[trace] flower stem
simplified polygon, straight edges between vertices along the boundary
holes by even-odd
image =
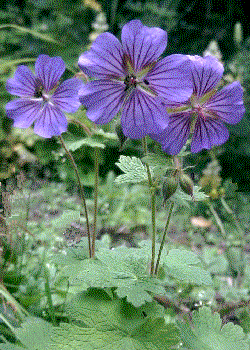
[[[160,260],[162,251],[164,246],[166,236],[170,221],[171,216],[173,211],[174,206],[174,202],[171,202],[166,223],[164,230],[164,231],[160,247],[158,254],[155,270],[155,275],[157,275]]]
[[[92,247],[92,258],[94,258],[95,254],[95,248],[96,234],[97,218],[97,214],[98,196],[98,189],[99,181],[98,177],[99,173],[99,150],[96,146],[94,149],[94,168],[95,176],[94,195],[94,223],[93,228]]]
[[[156,230],[156,208],[155,193],[155,189],[153,183],[149,165],[146,162],[146,167],[148,179],[148,185],[151,192],[151,212],[152,232],[152,246],[151,257],[150,274],[153,275],[154,273],[155,252]],[[142,143],[145,155],[148,153],[147,146],[146,137],[142,138]]]
[[[222,222],[219,216],[214,208],[213,204],[209,201],[207,203],[211,212],[212,213],[217,224],[220,230],[221,234],[224,240],[225,239],[226,241],[226,235],[227,237],[226,231]]]
[[[84,209],[86,221],[87,231],[88,240],[89,254],[90,259],[92,255],[91,250],[91,238],[90,233],[89,220],[88,215],[86,202],[84,193],[80,178],[80,176],[75,162],[73,157],[71,153],[67,148],[65,143],[61,135],[59,135],[59,138],[62,145],[70,161],[75,172],[80,192],[80,195]]]

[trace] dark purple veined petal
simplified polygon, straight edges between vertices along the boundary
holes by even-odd
[[[204,119],[199,117],[196,122],[192,138],[191,147],[191,153],[197,153],[204,149],[210,149],[214,146],[220,145],[226,142],[229,137],[229,133],[226,127],[221,120],[213,119]]]
[[[218,59],[212,56],[208,56],[202,57],[196,55],[194,56],[188,56],[192,64],[190,72],[193,81],[194,87],[194,91],[195,95],[199,98],[209,91],[216,87],[216,86],[221,79],[223,74],[224,69],[222,64],[218,60]]]
[[[190,134],[191,118],[190,112],[184,112],[174,115],[170,115],[170,119],[168,127],[160,134],[156,135],[150,135],[151,138],[159,142],[162,146],[163,151],[169,154],[174,155],[178,154],[186,143],[187,140]]]
[[[131,138],[136,139],[142,138],[150,133],[154,133],[156,134],[161,132],[167,127],[169,120],[169,116],[167,112],[166,107],[163,103],[161,99],[157,97],[155,98],[148,95],[144,92],[138,89],[134,89],[130,95],[126,97],[126,101],[122,109],[121,116],[121,123],[124,135]]]
[[[50,103],[46,103],[43,108],[39,117],[35,122],[34,127],[34,132],[39,135],[45,138],[49,138],[53,136],[57,136],[66,131],[67,129],[67,120],[63,112],[58,108],[49,104]]]
[[[87,108],[87,117],[92,121],[98,124],[103,124],[107,123],[115,117],[118,113],[121,108],[124,99],[125,93],[125,84],[109,80],[105,80],[103,79],[90,82],[83,86],[79,91],[79,99],[82,104]]]
[[[130,58],[135,71],[136,72],[140,71],[144,67],[157,60],[161,54],[165,51],[167,44],[167,33],[163,30],[159,28],[155,27],[150,28],[142,24],[140,20],[133,20],[123,26],[122,31],[121,38],[124,51]]]
[[[82,87],[83,83],[79,80],[75,78],[73,78],[65,81],[58,87],[57,88],[54,93],[52,99],[56,106],[60,109],[65,112],[72,113],[76,112],[81,104],[80,103],[78,96],[78,92],[81,87]]]
[[[16,71],[14,77],[7,80],[6,87],[7,90],[10,94],[22,97],[30,97],[34,96],[36,89],[37,85],[37,81],[35,76],[31,70],[27,67],[22,65],[18,66]]]
[[[114,35],[110,33],[104,33],[99,35],[92,45],[90,50],[81,54],[78,61],[78,65],[81,70],[85,73],[91,77],[102,79],[110,78],[115,77],[122,77],[126,75],[123,65],[123,53],[122,46],[118,39]]]
[[[243,90],[239,82],[234,82],[224,87],[209,99],[209,100],[206,104],[206,108],[211,111],[219,117],[223,121],[230,124],[235,124],[239,122],[242,118],[244,114],[245,110],[243,103]]]
[[[191,65],[190,61],[186,55],[176,54],[165,57],[156,63],[155,65],[145,78],[149,82],[149,86],[152,87],[155,92],[166,101],[166,104],[176,104],[187,101],[190,97],[193,91],[193,84],[190,78],[190,73]]]
[[[50,57],[47,55],[40,55],[37,59],[37,60],[35,64],[35,69],[37,77],[38,77],[42,84],[46,92],[48,92],[54,88],[61,77],[65,70],[65,65],[61,57]]]
[[[6,113],[8,117],[14,120],[14,124],[13,125],[14,127],[23,128],[27,128],[31,126],[34,121],[38,118],[41,112],[42,106],[42,102],[29,99],[25,99],[19,98],[21,99],[16,99],[11,101],[6,104]]]

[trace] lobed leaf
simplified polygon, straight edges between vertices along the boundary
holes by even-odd
[[[177,322],[183,341],[187,347],[191,350],[248,350],[249,348],[246,338],[241,327],[230,322],[225,325],[221,328],[222,322],[218,313],[212,314],[211,309],[207,307],[203,307],[196,311],[193,312],[193,328],[187,323]]]
[[[138,183],[143,181],[147,181],[147,173],[145,165],[144,166],[142,162],[139,158],[120,155],[119,162],[115,163],[125,174],[120,175],[115,179],[115,183],[120,184],[128,182],[133,183]],[[152,169],[151,167],[151,171],[152,173]]]
[[[203,284],[208,285],[212,284],[212,280],[209,272],[204,269],[201,265],[201,262],[197,255],[190,251],[177,249],[171,249],[168,254],[165,249],[163,252],[162,257],[161,263],[162,262],[168,275],[177,279],[178,280],[182,280],[190,282],[196,284],[201,285]]]

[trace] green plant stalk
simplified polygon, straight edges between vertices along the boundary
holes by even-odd
[[[51,291],[49,283],[49,274],[46,266],[44,266],[45,282],[45,292],[47,297],[49,312],[53,325],[55,326],[57,325],[56,322],[55,311],[53,305]]]
[[[96,146],[94,149],[94,168],[95,176],[94,195],[94,220],[93,227],[92,246],[91,250],[92,252],[92,258],[94,258],[95,254],[95,243],[96,239],[97,221],[97,215],[98,197],[98,193],[99,177],[98,179],[99,173],[99,150]]]
[[[24,320],[25,317],[29,315],[28,313],[16,300],[8,291],[2,283],[0,285],[0,295],[1,297],[6,299],[9,304],[12,305],[13,309],[17,310],[16,311],[16,312],[21,320]]]
[[[244,250],[245,243],[244,236],[244,231],[241,226],[236,215],[232,209],[229,206],[226,201],[224,197],[221,197],[221,202],[224,208],[231,217],[234,224],[238,232],[238,233],[240,240],[240,250],[241,260],[244,262]],[[245,263],[244,263],[243,264],[243,268],[241,272],[240,270],[240,275],[242,276],[244,272],[245,268]],[[239,283],[241,282],[239,279]]]
[[[223,239],[226,239],[227,234],[226,233],[224,226],[219,216],[213,206],[213,205],[209,199],[207,203],[208,205],[210,210],[213,215],[222,235]]]
[[[164,231],[162,239],[159,250],[156,265],[155,270],[155,274],[156,276],[158,271],[161,255],[165,242],[165,240],[167,232],[169,226],[170,220],[173,210],[174,206],[174,202],[171,202],[170,206],[166,223],[164,230]]]
[[[220,199],[223,206],[227,212],[231,217],[234,224],[238,231],[239,235],[241,239],[244,237],[244,232],[237,218],[237,217],[234,212],[229,206],[225,200],[225,198],[221,197]]]
[[[227,236],[226,231],[222,222],[219,216],[213,206],[213,205],[210,200],[207,203],[211,212],[212,213],[219,228],[223,239],[226,240]],[[230,247],[227,246],[225,250],[225,254],[228,260],[229,264],[229,266],[231,273],[232,274],[234,270],[234,263],[233,263],[231,255],[229,249],[230,251]]]
[[[148,185],[151,192],[151,213],[152,233],[152,246],[151,255],[150,274],[152,275],[154,274],[155,256],[156,233],[156,209],[155,192],[155,188],[153,184],[152,178],[149,165],[146,162],[146,167],[148,179]],[[145,156],[148,152],[147,147],[146,137],[142,138],[142,143]]]
[[[73,157],[71,153],[67,148],[63,139],[61,135],[59,135],[59,138],[62,145],[70,161],[75,172],[79,188],[80,192],[80,195],[82,202],[85,214],[87,230],[88,243],[89,251],[89,257],[91,258],[92,255],[91,250],[91,241],[90,230],[88,214],[86,202],[84,192],[83,187],[81,183],[80,176],[75,162]]]

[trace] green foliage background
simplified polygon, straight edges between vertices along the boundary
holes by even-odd
[[[0,305],[0,350],[73,349],[128,349],[145,350],[180,349],[199,350],[238,349],[247,350],[249,346],[250,318],[249,314],[250,274],[248,248],[250,240],[249,167],[250,147],[249,128],[250,110],[250,43],[242,4],[235,0],[220,3],[220,8],[215,1],[153,0],[144,1],[44,0],[12,0],[0,5],[0,180],[2,188],[11,191],[11,212],[0,223],[1,234],[0,239],[0,294],[3,301]],[[217,40],[221,51],[227,81],[240,80],[244,88],[245,116],[239,124],[230,129],[230,139],[225,145],[193,156],[184,152],[186,165],[195,166],[193,177],[196,183],[202,178],[203,186],[194,186],[194,200],[178,188],[171,200],[175,207],[171,222],[173,227],[163,251],[158,275],[152,277],[148,270],[151,245],[147,238],[150,231],[150,191],[147,186],[147,163],[156,183],[157,239],[162,239],[168,207],[162,207],[161,187],[165,174],[174,170],[171,160],[158,146],[148,139],[149,154],[143,158],[144,153],[140,142],[128,140],[121,146],[115,131],[117,119],[98,130],[87,118],[82,106],[74,117],[77,123],[69,118],[69,127],[64,139],[78,166],[87,199],[91,224],[93,224],[94,148],[98,147],[100,160],[98,210],[98,235],[95,260],[89,259],[86,240],[85,219],[80,216],[80,204],[73,170],[57,139],[42,139],[29,130],[11,129],[12,122],[5,116],[4,105],[12,98],[5,89],[6,80],[13,75],[18,64],[27,64],[32,68],[38,54],[61,55],[67,66],[64,79],[78,73],[77,61],[80,53],[89,48],[91,35],[108,28],[100,15],[101,10],[106,14],[109,30],[119,37],[122,26],[131,19],[140,18],[146,26],[159,26],[168,31],[169,44],[165,54],[181,53],[202,55],[211,40]],[[198,217],[212,219],[209,228],[192,225],[191,220]],[[243,23],[244,35],[240,41],[236,39],[234,26],[237,21]],[[16,175],[24,171],[27,182],[18,187]],[[91,137],[86,134],[86,127],[94,131]],[[238,193],[236,182],[240,190],[246,193]]]

